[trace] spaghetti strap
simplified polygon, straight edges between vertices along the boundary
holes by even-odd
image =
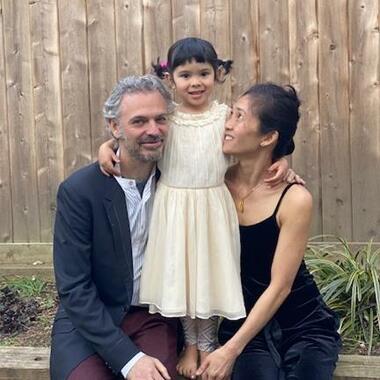
[[[273,216],[276,216],[277,213],[283,199],[283,198],[291,186],[295,184],[295,182],[288,184],[284,190],[283,191],[280,197],[275,209],[273,213]]]

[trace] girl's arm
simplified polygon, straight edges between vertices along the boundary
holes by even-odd
[[[112,139],[109,139],[99,147],[98,156],[99,165],[101,170],[104,174],[108,176],[113,175],[120,176],[120,171],[115,167],[115,163],[119,163],[119,159],[114,151],[118,148],[116,140]]]
[[[271,281],[268,287],[260,297],[248,315],[245,322],[232,338],[224,345],[209,355],[199,369],[197,375],[206,372],[209,380],[229,378],[235,361],[249,341],[259,333],[270,320],[288,296],[304,255],[311,220],[312,206],[312,199],[310,193],[304,188],[300,186],[293,186],[288,192],[278,214],[280,229],[280,234],[271,269]]]

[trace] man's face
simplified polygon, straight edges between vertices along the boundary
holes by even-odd
[[[164,142],[168,131],[167,102],[157,90],[150,92],[144,92],[124,95],[121,105],[119,122],[116,127],[121,138],[120,145],[124,145],[128,158],[143,162],[152,162],[157,161],[161,158],[164,146]]]

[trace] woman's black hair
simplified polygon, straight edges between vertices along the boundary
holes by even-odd
[[[273,152],[273,160],[276,160],[293,152],[295,148],[293,137],[297,129],[297,125],[300,117],[299,113],[300,101],[296,91],[293,86],[289,85],[282,87],[272,83],[255,84],[247,90],[242,96],[249,96],[251,103],[251,113],[258,118],[260,122],[260,131],[264,134],[274,131],[278,131],[279,137],[276,146]]]
[[[212,44],[208,41],[194,37],[188,37],[177,41],[168,49],[167,62],[161,63],[157,59],[157,63],[152,63],[152,67],[156,75],[162,78],[168,73],[172,74],[177,67],[193,60],[199,63],[208,63],[213,67],[216,79],[222,81],[224,80],[217,77],[218,69],[222,69],[223,73],[222,78],[231,71],[233,60],[228,60],[224,61],[219,58]]]

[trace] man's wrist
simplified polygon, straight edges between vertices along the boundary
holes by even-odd
[[[145,355],[143,352],[138,352],[133,358],[129,360],[121,370],[121,372],[124,378],[126,379],[129,372],[139,359]]]

